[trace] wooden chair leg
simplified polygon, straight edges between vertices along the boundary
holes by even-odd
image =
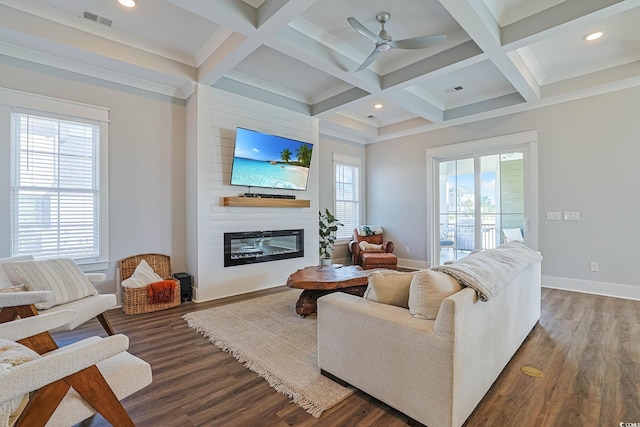
[[[18,341],[19,343],[28,347],[35,351],[39,354],[43,354],[58,348],[58,346],[48,332],[44,332],[37,335]],[[22,306],[9,307],[9,311],[15,313],[11,321],[18,317],[23,318],[39,315],[35,305],[24,305]],[[0,316],[0,324],[2,320],[9,321]],[[4,308],[0,313],[4,313],[7,308]],[[8,319],[10,313],[7,313],[7,319]]]
[[[97,316],[96,316],[98,320],[109,336],[114,335],[115,335],[115,332],[112,327],[109,321],[104,313],[102,313]]]
[[[64,379],[70,385],[110,423],[113,427],[135,427],[135,425],[122,405],[100,372],[98,368],[94,365]]]
[[[23,412],[15,424],[16,427],[36,427],[45,426],[66,394],[70,387],[64,380],[59,380],[44,387],[36,391],[29,401]]]

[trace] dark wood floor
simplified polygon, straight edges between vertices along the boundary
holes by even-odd
[[[622,423],[640,423],[640,302],[555,290],[543,289],[542,314],[540,321],[465,424],[469,426],[618,426]],[[181,318],[182,314],[248,298],[244,296],[200,304],[190,302],[165,311],[127,317],[121,310],[111,310],[108,315],[116,331],[130,336],[130,351],[152,364],[154,379],[153,384],[125,400],[124,405],[138,426],[377,426],[392,427],[405,425],[407,417],[359,391],[316,419],[268,386],[266,382],[240,364],[230,355],[221,351],[187,326]],[[91,321],[74,331],[54,335],[61,345],[92,335],[105,335],[97,321]],[[520,373],[520,366],[533,366],[543,371],[544,377],[537,379]],[[99,416],[82,425],[99,426],[107,425]],[[287,288],[275,288],[256,295],[282,291]]]

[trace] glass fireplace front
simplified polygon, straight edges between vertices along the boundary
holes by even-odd
[[[304,257],[304,229],[296,229],[294,230],[254,231],[246,232],[224,233],[224,267],[301,257]]]

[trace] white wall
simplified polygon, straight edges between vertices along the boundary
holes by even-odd
[[[362,166],[361,171],[362,177],[361,182],[363,198],[363,211],[361,219],[362,223],[366,223],[366,213],[364,208],[366,191],[366,150],[363,144],[341,140],[327,136],[321,135],[320,140],[319,160],[320,168],[319,210],[324,211],[325,207],[335,214],[334,209],[335,186],[333,170],[333,154],[339,154],[362,158]],[[334,263],[349,264],[351,255],[347,247],[348,241],[339,241],[336,242],[332,256]]]
[[[182,271],[186,268],[185,241],[184,176],[185,102],[174,99],[23,61],[0,56],[0,87],[109,108],[109,218],[110,266],[107,272],[107,281],[99,286],[100,292],[116,292],[115,269],[118,260],[131,255],[150,252],[170,254],[174,271]],[[10,184],[7,173],[1,173],[0,186],[7,188]],[[0,257],[9,256],[8,245],[0,245]],[[8,159],[2,154],[4,171]],[[9,215],[5,205],[1,215]],[[1,239],[9,238],[6,234],[0,234]]]
[[[190,168],[188,182],[195,182],[195,187],[188,188],[188,227],[189,266],[195,277],[195,300],[203,301],[286,284],[287,277],[298,269],[318,263],[318,229],[317,225],[318,195],[318,123],[316,119],[203,85],[199,85],[195,94],[188,101],[188,115],[196,114],[197,118],[188,117],[188,124],[197,128],[188,130],[190,139],[187,143],[187,157]],[[230,186],[230,177],[236,127],[242,127],[312,143],[314,147],[307,191],[252,189],[253,192],[295,195],[299,199],[311,200],[311,208],[280,208],[224,207],[222,200],[224,196],[237,196],[249,190],[245,187]],[[260,230],[293,229],[305,229],[305,257],[238,266],[224,267],[223,252],[223,237],[225,232],[236,232]]]
[[[369,222],[385,224],[395,243],[399,257],[426,262],[426,148],[539,129],[539,247],[544,257],[543,271],[545,285],[636,298],[640,298],[640,264],[637,260],[637,247],[640,240],[640,223],[637,212],[640,207],[637,187],[640,180],[640,170],[637,165],[640,155],[638,105],[640,98],[640,87],[451,128],[443,129],[367,146],[368,181],[367,208]],[[580,211],[580,221],[546,221],[546,211]],[[600,271],[596,273],[589,270],[590,261],[599,262]],[[404,246],[411,246],[411,254],[404,253]]]

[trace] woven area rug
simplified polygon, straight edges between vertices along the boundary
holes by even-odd
[[[248,368],[267,380],[270,386],[289,397],[313,416],[319,417],[323,411],[332,407],[353,393],[353,389],[346,388],[321,375],[317,362],[317,320],[315,316],[303,318],[295,313],[295,303],[301,291],[297,290],[287,290],[279,293],[201,311],[189,313],[183,316],[189,326],[209,338],[212,343],[222,350],[230,353]]]

